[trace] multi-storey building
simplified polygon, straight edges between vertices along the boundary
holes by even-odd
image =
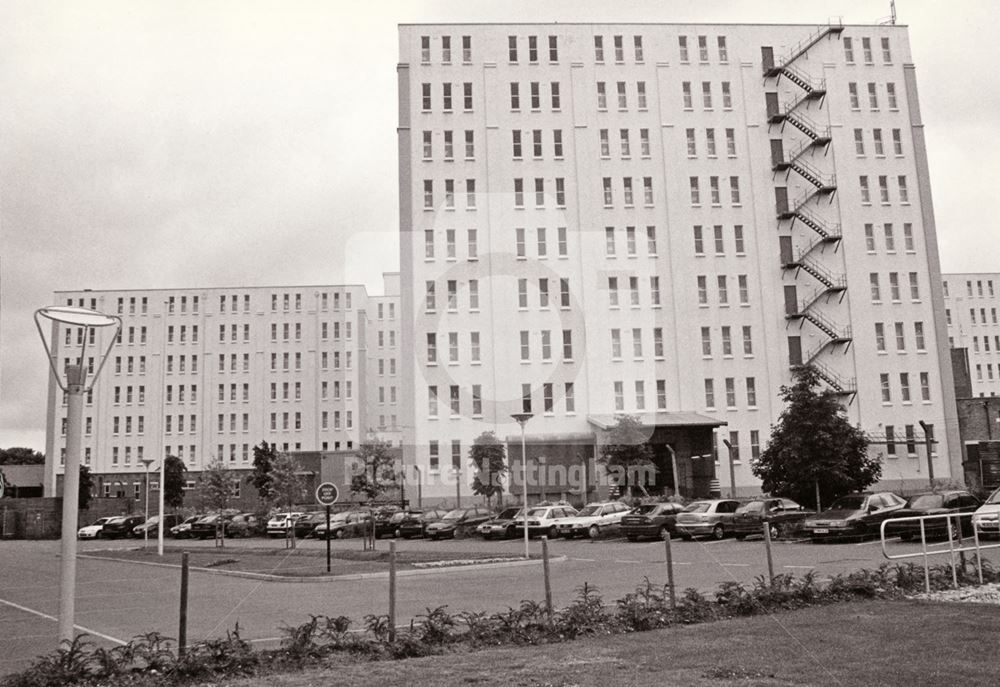
[[[1000,273],[960,273],[943,275],[943,285],[949,345],[953,348],[965,348],[967,354],[972,396],[995,396],[1000,390],[1000,322],[997,317],[1000,304]]]
[[[54,301],[119,315],[124,325],[92,392],[85,399],[81,464],[92,470],[100,496],[138,496],[146,460],[176,454],[194,474],[215,458],[238,470],[251,468],[253,446],[265,440],[281,451],[350,451],[372,430],[397,444],[396,409],[398,394],[398,275],[385,274],[385,296],[369,296],[361,285],[56,292]],[[67,402],[65,396],[50,379],[47,416],[46,489],[54,493],[65,455]],[[51,335],[54,359],[62,366],[79,358],[84,342],[81,329],[54,324]],[[111,334],[94,329],[85,354],[90,374],[109,342],[100,338]],[[377,378],[379,393],[370,393]]]
[[[851,420],[887,443],[871,445],[884,459],[883,478],[895,488],[926,484],[928,459],[938,477],[961,479],[954,400],[924,137],[906,27],[891,25],[403,25],[399,31],[399,128],[403,399],[402,425],[406,460],[432,479],[424,494],[451,495],[457,468],[461,490],[468,486],[467,449],[483,431],[496,431],[518,463],[521,433],[511,413],[533,411],[525,429],[530,464],[580,465],[585,482],[594,483],[598,445],[616,413],[636,414],[652,439],[661,471],[648,485],[674,487],[669,455],[676,454],[681,492],[706,491],[713,476],[729,487],[729,455],[738,492],[759,490],[750,468],[782,408],[777,395],[795,365],[811,363],[842,400]],[[536,478],[532,492],[565,491],[566,483]],[[933,435],[931,457],[925,455],[923,426]]]

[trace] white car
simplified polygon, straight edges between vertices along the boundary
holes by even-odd
[[[557,527],[559,535],[567,539],[571,539],[577,536],[595,538],[599,536],[601,532],[620,526],[621,519],[631,511],[630,507],[623,503],[616,501],[587,504],[576,516],[562,520]]]
[[[92,524],[79,528],[78,533],[78,539],[95,539],[99,538],[104,524],[111,520],[111,517],[101,517]]]
[[[527,509],[527,525],[529,536],[534,534],[547,535],[550,539],[556,536],[558,523],[563,520],[577,515],[578,511],[570,505],[557,505],[553,506],[538,506]],[[518,534],[523,536],[525,524],[525,516],[518,516],[514,521]]]
[[[972,524],[978,531],[980,536],[1000,536],[1000,489],[996,489],[990,496],[972,515]]]
[[[286,535],[288,531],[292,528],[296,520],[304,516],[306,513],[298,512],[282,512],[273,514],[269,519],[266,526],[266,532],[268,536],[273,536]]]

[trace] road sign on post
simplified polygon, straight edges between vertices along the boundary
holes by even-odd
[[[317,487],[315,494],[317,503],[323,506],[331,506],[336,503],[339,497],[339,490],[335,484],[328,482],[324,482]]]
[[[326,542],[326,568],[328,573],[331,572],[331,547],[330,524],[331,506],[336,503],[339,497],[339,491],[336,485],[328,482],[323,482],[317,487],[315,495],[318,504],[325,506],[326,514],[326,530],[325,534]]]

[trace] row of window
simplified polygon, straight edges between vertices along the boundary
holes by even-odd
[[[454,84],[447,82],[441,84],[441,107],[443,112],[454,112],[454,103],[455,93]],[[473,109],[473,83],[464,81],[460,86],[463,110],[470,113]],[[421,83],[421,103],[423,112],[430,112],[433,108],[433,90],[432,83]]]
[[[126,404],[132,404],[134,398],[139,405],[145,402],[145,385],[140,385],[134,388],[136,393],[133,395],[133,385],[128,385],[124,387],[116,385],[113,389],[113,403],[117,405],[123,402]]]
[[[870,37],[861,37],[862,54],[864,63],[869,65],[874,64],[874,56],[871,39]],[[842,39],[846,63],[854,65],[855,61],[854,39],[845,35]],[[881,51],[883,63],[887,65],[892,64],[892,55],[890,47],[890,39],[887,37],[881,37]]]
[[[904,353],[907,349],[906,326],[904,322],[894,322],[892,326],[892,332],[895,342],[895,351]],[[876,348],[877,352],[887,352],[887,338],[886,323],[877,322],[874,324]],[[915,348],[918,352],[926,351],[924,323],[916,320],[913,324],[913,332]]]
[[[705,154],[710,158],[714,158],[718,157],[715,128],[706,128],[703,135],[705,146]],[[689,158],[698,156],[698,137],[696,129],[692,128],[687,128],[685,133],[687,154]],[[736,148],[735,129],[731,128],[724,128],[724,134],[726,154],[730,159],[736,157]]]
[[[882,128],[875,128],[871,130],[871,137],[874,155],[879,156],[886,156],[886,149]],[[898,128],[891,128],[890,133],[891,140],[894,156],[903,156],[902,130]],[[863,157],[866,153],[866,146],[864,129],[859,128],[854,128],[854,138],[856,154]]]
[[[901,302],[900,272],[890,272],[888,275],[889,295],[889,299],[893,302]],[[882,296],[881,277],[879,273],[870,273],[869,277],[871,298],[873,303],[879,303],[883,300]],[[917,272],[910,272],[908,275],[909,295],[911,300],[915,302],[920,300],[919,276]]]
[[[693,226],[694,252],[696,256],[706,256],[706,241],[711,239],[715,255],[722,256],[726,254],[727,234],[726,228],[722,225],[715,225],[711,227],[711,237],[706,236],[710,228],[699,225]],[[746,252],[744,229],[743,225],[733,225],[731,232],[731,240],[734,253],[738,256],[744,256]]]
[[[971,298],[975,295],[979,297],[983,297],[988,293],[988,297],[994,297],[994,283],[992,279],[985,280],[985,283],[988,291],[984,292],[984,281],[980,279],[975,281],[975,291],[973,290],[973,280],[966,280],[966,295]],[[945,299],[949,297],[949,283],[947,280],[943,282],[944,295]]]
[[[465,179],[464,205],[467,210],[473,210],[477,208],[476,187],[476,179]],[[444,189],[444,209],[454,210],[456,206],[455,200],[456,192],[454,179],[444,179],[443,183]],[[424,210],[435,210],[434,180],[423,180],[423,190]]]
[[[719,176],[708,176],[709,202],[713,206],[722,206],[722,195]],[[701,206],[703,201],[702,194],[702,186],[700,178],[692,175],[689,179],[690,202],[692,206]],[[729,176],[729,199],[732,206],[736,207],[741,205],[740,181],[738,176]]]
[[[737,409],[737,388],[738,380],[733,377],[726,377],[723,381],[725,400],[725,409]],[[717,401],[716,396],[716,384],[713,378],[704,378],[705,406],[707,410],[715,410]],[[746,377],[743,384],[745,392],[747,408],[753,409],[757,408],[757,395],[755,377]]]
[[[868,104],[871,111],[878,111],[880,108],[879,101],[878,84],[875,82],[868,82],[866,88]],[[857,82],[849,82],[848,87],[849,103],[852,110],[859,111],[861,108],[859,85]],[[886,82],[885,89],[888,109],[893,111],[898,110],[898,102],[896,86],[894,82]]]
[[[377,389],[377,401],[379,405],[384,405],[387,403],[393,405],[397,403],[397,387],[393,386],[386,387],[380,385]]]
[[[702,63],[709,63],[709,40],[708,36],[698,34],[697,38],[698,60]],[[724,64],[728,63],[728,49],[725,35],[716,36],[715,46],[717,51],[718,62]],[[683,64],[688,64],[690,61],[689,43],[688,36],[682,35],[678,37],[679,61]]]
[[[903,403],[912,403],[911,378],[910,373],[904,372],[898,375],[899,400]],[[891,375],[887,373],[880,373],[881,396],[883,404],[893,403],[893,392]],[[919,372],[918,377],[920,400],[924,402],[931,402],[931,395],[929,372]]]
[[[396,358],[382,359],[381,357],[377,362],[378,376],[385,376],[387,368],[389,376],[395,376],[397,372]],[[386,366],[386,362],[388,362],[388,366]]]
[[[734,357],[734,337],[733,326],[721,326],[718,333],[721,343],[721,353],[723,357]],[[744,357],[752,357],[754,353],[753,344],[752,329],[751,325],[743,325],[740,332],[742,353]],[[712,327],[701,327],[702,357],[709,358],[713,356],[713,341],[715,337]]]
[[[879,199],[882,205],[886,205],[891,203],[889,186],[889,177],[886,175],[878,175],[877,180],[879,191]],[[898,193],[898,201],[902,204],[908,204],[910,201],[906,174],[896,176],[896,182]],[[861,175],[859,179],[861,198],[863,204],[872,204],[872,198],[868,175]]]
[[[884,248],[887,253],[895,253],[897,250],[897,244],[894,223],[886,223],[882,225],[881,236],[884,242]],[[903,243],[903,248],[907,253],[911,253],[915,252],[915,242],[912,223],[903,223],[902,227]],[[876,225],[867,222],[864,226],[864,232],[867,252],[872,253],[876,252]]]
[[[703,81],[700,86],[701,100],[702,108],[706,111],[710,111],[714,110],[713,89],[712,82],[708,81]],[[692,82],[686,81],[681,82],[682,98],[682,106],[684,110],[691,111],[694,109],[694,99]],[[720,84],[721,105],[723,110],[731,110],[733,106],[732,103],[732,95],[731,82],[723,80]]]
[[[438,337],[436,332],[428,332],[426,336],[426,358],[427,364],[432,366],[438,364]],[[459,332],[447,332],[448,355],[447,362],[452,365],[460,362]],[[473,331],[469,333],[469,361],[473,364],[481,364],[481,341],[480,332]]]
[[[716,305],[726,306],[730,304],[729,291],[729,285],[730,281],[728,275],[716,275]],[[709,305],[709,297],[708,276],[699,274],[696,278],[697,290],[697,300],[699,305]],[[748,275],[737,275],[738,301],[740,305],[749,305],[749,292]]]
[[[976,364],[976,381],[984,381],[983,368],[985,367],[987,375],[987,379],[990,381],[994,381],[994,371],[992,363],[988,363],[984,364]],[[997,366],[997,377],[1000,378],[1000,363]]]
[[[624,305],[619,293],[620,281],[622,289],[625,289],[624,278],[614,277],[608,277],[608,289],[609,307],[615,309]],[[640,293],[640,281],[638,276],[627,276],[628,305],[633,308],[642,307]],[[649,303],[653,308],[662,306],[659,276],[650,276],[648,279]]]
[[[451,64],[452,60],[452,36],[440,36],[440,56],[442,64]],[[460,37],[461,45],[461,50],[462,62],[467,64],[472,61],[472,36],[464,35]],[[421,48],[421,62],[427,64],[431,62],[431,44],[432,38],[429,36],[421,36],[420,40]]]
[[[251,294],[220,294],[218,313],[251,312]],[[168,296],[167,305],[167,314],[199,314],[200,298],[197,294],[190,297],[183,295],[181,296]],[[303,300],[301,293],[271,293],[271,312],[279,312],[279,305],[282,312],[301,311]],[[352,294],[348,292],[333,292],[333,310],[340,310],[342,301],[345,309],[350,310],[352,306]],[[330,292],[321,292],[319,305],[321,310],[328,311],[330,303]],[[136,299],[133,297],[129,299],[129,314],[135,314]],[[124,314],[124,298],[118,297],[118,314]],[[141,300],[141,314],[147,314],[147,300],[144,296]]]
[[[886,447],[886,453],[888,457],[895,458],[897,454],[897,446],[900,444],[905,444],[906,452],[909,457],[917,457],[917,439],[914,425],[908,424],[904,426],[903,437],[897,438],[896,433],[896,427],[893,425],[885,425]],[[925,439],[929,436],[933,440],[933,424],[927,424]],[[932,455],[936,452],[932,447]]]
[[[976,308],[969,308],[970,324],[975,325],[979,324],[983,325],[990,324],[996,324],[998,323],[996,307],[990,307],[990,320],[987,321],[986,308],[979,308],[979,318],[977,322]],[[948,324],[951,324],[950,313],[950,309],[948,312]]]
[[[980,336],[972,336],[973,344],[973,352],[978,353],[981,351],[985,353],[995,352],[1000,354],[1000,335],[995,335],[993,345],[991,349],[990,336],[982,336],[982,349],[980,346]]]

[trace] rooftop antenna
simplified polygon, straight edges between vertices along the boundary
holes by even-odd
[[[895,26],[897,19],[897,17],[895,4],[895,0],[890,0],[890,9],[891,13],[890,17],[890,23]]]

